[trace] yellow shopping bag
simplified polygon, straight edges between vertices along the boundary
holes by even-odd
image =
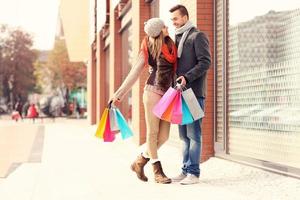
[[[103,138],[103,135],[106,127],[106,123],[109,111],[108,107],[107,109],[106,107],[105,110],[104,110],[99,123],[97,128],[95,136],[99,138]]]

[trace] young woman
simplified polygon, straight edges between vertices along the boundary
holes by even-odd
[[[145,24],[144,29],[147,35],[143,40],[137,62],[133,67],[123,83],[115,93],[111,100],[113,103],[121,101],[123,97],[131,88],[145,67],[150,67],[149,74],[144,90],[143,96],[143,100],[145,111],[146,127],[147,129],[146,150],[142,153],[137,158],[131,166],[131,169],[136,173],[138,178],[143,181],[148,181],[148,179],[144,173],[144,167],[150,159],[151,164],[152,162],[155,181],[158,183],[171,183],[171,179],[164,174],[158,155],[158,150],[167,140],[169,136],[170,123],[159,119],[152,112],[153,107],[161,98],[170,86],[172,86],[174,82],[174,78],[176,70],[177,50],[175,44],[169,36],[167,28],[162,20],[158,18],[150,18]]]

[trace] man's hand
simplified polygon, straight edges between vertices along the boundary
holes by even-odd
[[[184,76],[181,76],[177,78],[176,81],[177,82],[183,87],[185,87],[186,83],[186,80]]]

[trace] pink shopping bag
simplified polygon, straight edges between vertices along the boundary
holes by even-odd
[[[163,114],[167,109],[176,96],[176,95],[178,92],[179,91],[173,88],[171,86],[167,91],[162,97],[159,102],[155,105],[153,109],[153,113],[159,118],[161,118]]]
[[[171,122],[172,115],[176,99],[177,95],[178,97],[178,92],[175,97],[169,105],[168,107],[161,117],[161,119],[166,121]]]
[[[104,142],[113,142],[115,140],[115,136],[114,132],[111,131],[110,124],[110,118],[108,115],[106,122],[106,124],[103,136]]]
[[[174,103],[174,105],[171,117],[171,123],[176,124],[181,124],[182,122],[182,105],[181,96],[181,92],[179,91],[175,98]]]

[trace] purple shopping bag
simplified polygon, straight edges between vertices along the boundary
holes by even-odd
[[[176,98],[175,101],[172,113],[171,119],[171,123],[176,124],[181,124],[182,122],[182,108],[181,93],[179,90],[178,93],[175,98]]]
[[[163,114],[167,109],[170,104],[174,99],[175,98],[177,93],[178,93],[178,90],[174,89],[175,88],[170,87],[167,91],[162,97],[159,102],[155,105],[153,109],[153,113],[159,118],[161,118]]]

